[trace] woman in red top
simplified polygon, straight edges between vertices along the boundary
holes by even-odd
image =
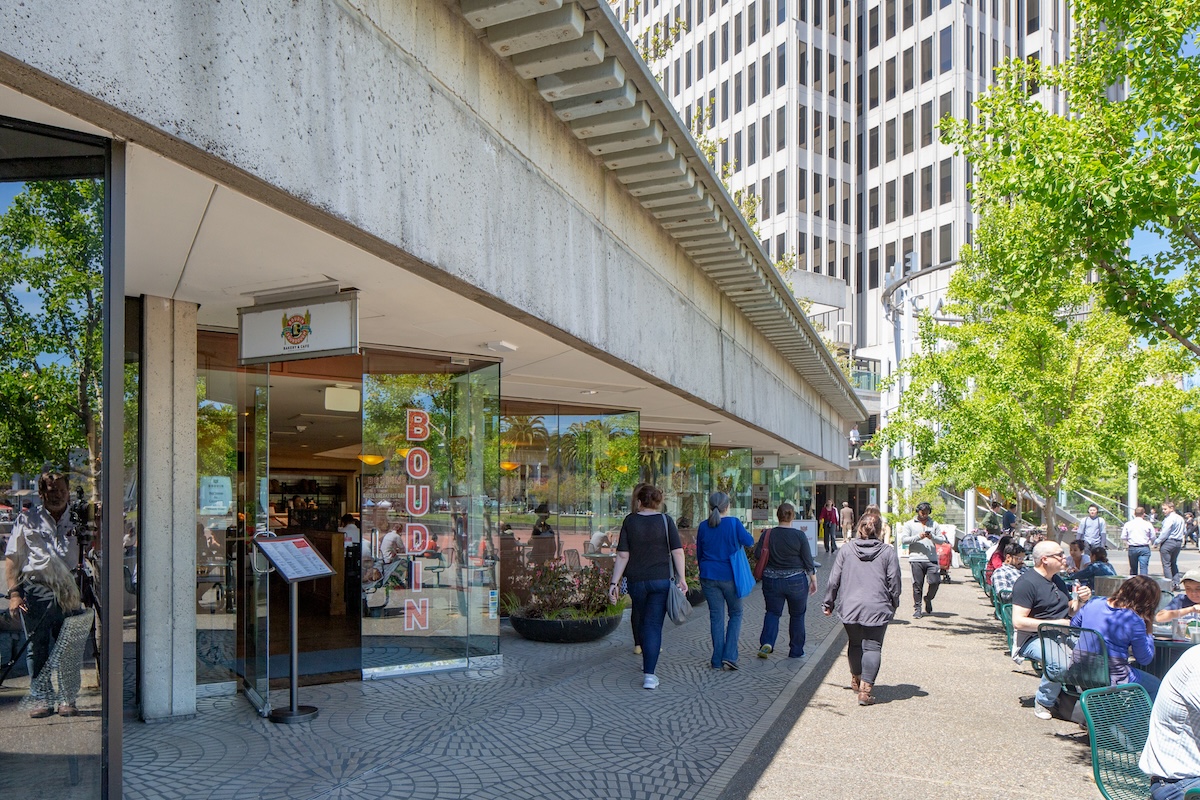
[[[1012,535],[1004,535],[1000,539],[994,551],[988,561],[985,568],[985,583],[990,585],[994,571],[1004,564],[1004,553],[1005,549],[1013,540]]]
[[[836,540],[836,535],[839,525],[839,517],[833,500],[827,500],[818,517],[822,527],[824,550],[827,553],[837,552]]]

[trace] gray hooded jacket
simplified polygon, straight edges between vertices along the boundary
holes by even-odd
[[[898,559],[893,548],[873,539],[855,539],[838,550],[823,600],[823,608],[832,612],[836,604],[842,623],[878,626],[890,622],[901,600],[901,577]]]

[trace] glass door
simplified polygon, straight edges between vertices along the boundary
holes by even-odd
[[[270,649],[268,620],[270,615],[268,564],[255,548],[254,537],[269,535],[269,507],[267,499],[267,473],[269,442],[269,391],[267,366],[247,367],[241,374],[240,384],[238,509],[237,522],[240,586],[239,608],[241,633],[239,646],[244,688],[248,699],[263,716],[270,711],[269,688],[269,657]]]

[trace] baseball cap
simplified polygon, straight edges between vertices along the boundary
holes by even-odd
[[[1200,583],[1200,568],[1196,568],[1188,571],[1182,576],[1182,580]]]

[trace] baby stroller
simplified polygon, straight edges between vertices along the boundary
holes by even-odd
[[[941,581],[947,583],[951,582],[949,571],[952,561],[953,547],[948,543],[936,544]]]

